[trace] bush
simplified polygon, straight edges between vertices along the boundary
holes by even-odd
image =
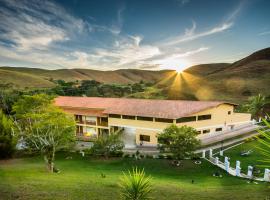
[[[121,199],[130,200],[145,200],[152,199],[150,196],[151,190],[152,192],[151,177],[147,176],[146,177],[144,170],[140,170],[134,167],[132,171],[128,171],[128,175],[124,173],[123,179],[122,177],[120,184],[121,190]]]
[[[107,159],[109,157],[113,157],[117,156],[121,157],[123,154],[122,149],[124,148],[124,144],[122,140],[120,138],[120,132],[115,132],[117,133],[113,133],[107,136],[100,136],[94,143],[91,149],[92,153],[97,156],[103,156]]]
[[[13,121],[4,115],[2,111],[0,109],[0,158],[7,158],[12,157],[15,151],[17,142],[17,139],[14,133],[13,125]]]

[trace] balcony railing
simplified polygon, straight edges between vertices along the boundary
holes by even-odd
[[[96,125],[96,121],[86,121],[84,122],[88,125]]]
[[[107,127],[108,126],[108,122],[100,122],[96,125],[101,126]]]

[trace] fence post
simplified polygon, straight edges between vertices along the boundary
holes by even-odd
[[[205,158],[205,150],[203,150],[202,153],[202,158]]]
[[[236,167],[240,167],[240,161],[236,161]]]
[[[221,156],[225,155],[223,154],[223,150],[220,151],[220,156]]]
[[[215,157],[215,164],[218,165],[219,163],[219,157]]]
[[[248,166],[248,171],[247,176],[251,178],[252,176],[253,171],[253,167],[252,166]]]
[[[213,154],[213,150],[211,148],[209,151],[209,157],[212,158]]]
[[[241,167],[240,166],[236,166],[236,176],[240,177],[241,175]]]
[[[227,159],[227,161],[225,161],[225,169],[229,174],[230,164],[230,163]]]
[[[270,170],[269,169],[265,169],[264,177],[264,181],[269,181],[269,174]]]

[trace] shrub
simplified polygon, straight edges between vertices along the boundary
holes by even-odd
[[[13,121],[10,119],[0,110],[0,158],[8,158],[12,156],[14,154],[17,142],[17,139],[14,133],[13,125]]]
[[[134,167],[132,171],[128,171],[128,175],[124,173],[123,179],[122,177],[120,184],[121,190],[121,195],[122,199],[129,200],[146,200],[151,199],[149,195],[152,190],[152,187],[150,182],[151,180],[150,176],[146,177],[144,170],[140,170]]]
[[[91,149],[93,155],[99,156],[103,156],[107,159],[109,157],[118,156],[122,156],[123,154],[122,149],[124,148],[124,144],[120,137],[121,132],[115,132],[117,133],[113,133],[107,136],[100,136],[94,143]]]

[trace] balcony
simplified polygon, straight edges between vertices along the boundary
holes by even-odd
[[[97,125],[99,126],[108,127],[108,122],[101,121],[100,123],[99,121]]]
[[[96,121],[85,121],[85,124],[89,125],[93,125],[96,126]]]

